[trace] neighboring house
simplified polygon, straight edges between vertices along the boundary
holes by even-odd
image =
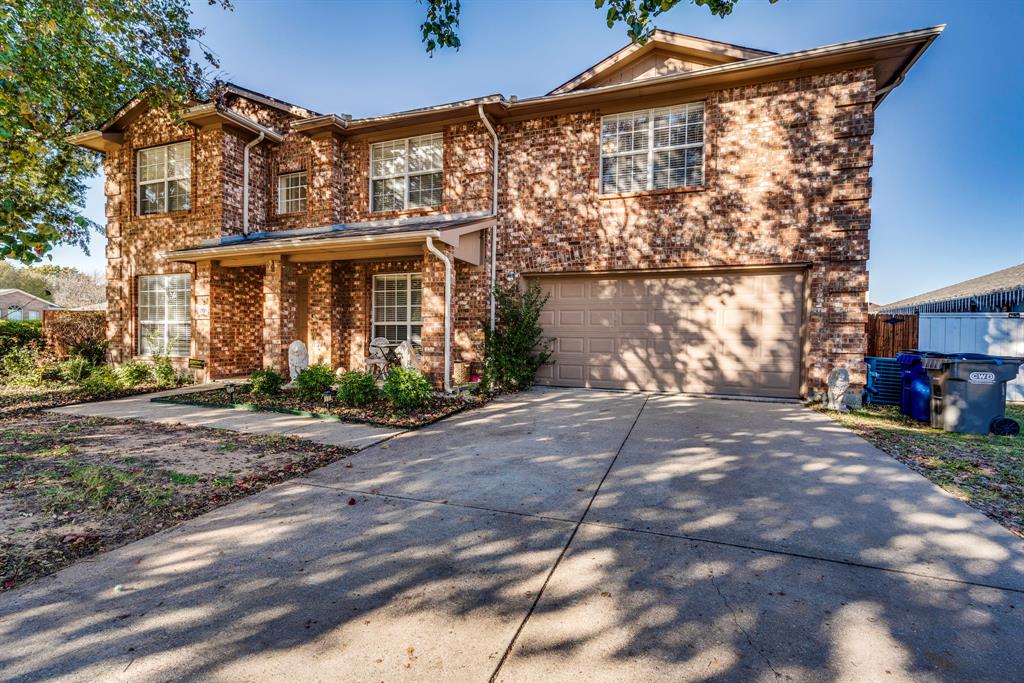
[[[1024,311],[1024,263],[985,275],[885,305],[880,308],[881,313],[967,313],[1020,312]]]
[[[546,384],[795,397],[820,389],[832,367],[849,366],[856,386],[863,378],[874,111],[943,29],[938,27],[781,55],[658,30],[646,46],[629,45],[544,96],[520,98],[496,95],[369,118],[319,113],[229,84],[214,101],[180,112],[180,120],[135,100],[99,129],[77,135],[72,142],[106,153],[108,322],[112,356],[118,361],[166,345],[176,357],[205,360],[204,378],[237,376],[265,366],[286,370],[289,342],[306,341],[312,361],[361,369],[372,337],[416,340],[437,385],[447,376],[447,360],[480,364],[483,327],[489,316],[491,283],[536,278],[551,295],[542,322],[555,340],[553,362],[538,377]]]
[[[0,290],[0,319],[11,320],[41,320],[43,311],[62,308],[51,302],[19,289],[9,288]]]

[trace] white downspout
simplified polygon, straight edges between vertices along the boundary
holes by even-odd
[[[452,263],[448,256],[434,246],[432,238],[429,234],[426,238],[426,248],[444,263],[445,271],[444,299],[445,303],[444,332],[444,363],[443,380],[444,390],[448,395],[452,392],[450,379],[451,359],[451,293]]]
[[[264,140],[265,136],[265,132],[260,132],[258,137],[248,143],[244,146],[243,161],[243,235],[249,235],[249,168],[250,170],[249,157],[250,149]]]
[[[490,250],[491,254],[490,271],[489,320],[490,331],[494,333],[496,308],[494,289],[496,285],[496,259],[497,237],[498,193],[499,178],[498,174],[499,154],[499,140],[496,132],[484,111],[483,104],[478,104],[478,112],[482,121],[492,138],[493,155],[492,166],[493,173],[492,202],[492,209],[491,214],[495,219],[495,223],[491,230],[491,241]]]

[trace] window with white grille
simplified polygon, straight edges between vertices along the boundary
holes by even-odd
[[[374,276],[372,316],[373,324],[373,337],[384,337],[393,342],[408,340],[416,345],[420,344],[422,324],[421,308],[422,294],[422,279],[420,274],[395,274]]]
[[[191,143],[187,141],[168,145],[140,150],[137,155],[138,207],[138,215],[144,215],[186,210],[190,209],[191,171]]]
[[[278,175],[278,213],[281,214],[306,211],[307,205],[307,176],[306,171]]]
[[[699,102],[668,107],[610,115],[602,118],[601,145],[601,193],[606,194],[684,187],[698,187],[704,184],[704,103]]]
[[[370,178],[371,212],[377,212],[439,206],[442,202],[443,166],[443,134],[428,135],[372,144],[370,148]]]
[[[189,356],[191,333],[190,278],[188,274],[140,276],[138,281],[139,353],[146,355],[168,355],[178,357]]]

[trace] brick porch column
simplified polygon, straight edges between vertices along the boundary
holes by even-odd
[[[274,369],[287,376],[288,370],[287,348],[295,337],[296,295],[296,266],[285,256],[275,256],[266,262],[263,289],[263,367]]]
[[[213,272],[217,265],[211,261],[196,263],[195,275],[193,283],[193,316],[191,353],[192,357],[206,361],[207,365],[204,370],[192,370],[198,382],[208,381],[211,376],[212,369],[211,338],[212,334],[211,323],[211,288]]]
[[[424,254],[422,272],[422,320],[421,343],[423,348],[424,366],[436,388],[443,387],[444,356],[444,323],[445,309],[444,302],[445,268],[444,263],[424,246],[422,250]],[[451,259],[454,266],[454,248],[438,240],[433,244]],[[453,294],[455,275],[454,271],[452,277]],[[453,295],[453,311],[455,307]]]

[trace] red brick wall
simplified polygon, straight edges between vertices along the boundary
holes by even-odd
[[[665,191],[607,198],[599,195],[600,111],[588,111],[501,125],[502,156],[499,264],[500,272],[534,273],[809,263],[808,373],[812,388],[820,387],[831,367],[845,364],[861,382],[866,308],[870,178],[874,83],[871,68],[714,92],[706,99],[706,189],[698,191]]]
[[[246,375],[262,367],[263,355],[262,333],[263,325],[263,291],[264,268],[258,267],[231,268],[215,267],[211,269],[210,286],[210,347],[208,360],[212,378],[230,377]]]

